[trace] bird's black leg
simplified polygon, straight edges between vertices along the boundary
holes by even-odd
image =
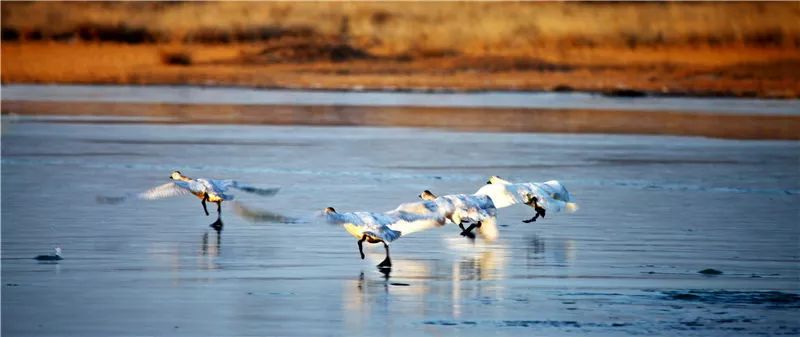
[[[361,239],[358,242],[359,251],[361,256],[362,261],[364,258],[365,260],[365,255],[363,252],[363,243],[367,238],[366,234],[365,236],[364,234]]]
[[[386,256],[384,260],[379,264],[378,265],[379,268],[390,268],[392,265],[390,257],[389,248],[388,244],[384,241],[383,242],[386,252]]]
[[[201,203],[203,207],[204,211],[207,216],[209,215],[209,213],[207,209],[206,202],[208,199],[208,194],[206,193],[205,192],[202,200]]]
[[[546,209],[543,208],[538,206],[538,204],[534,204],[534,208],[536,213],[532,218],[527,220],[523,220],[524,223],[528,223],[536,221],[536,219],[540,217],[544,218],[546,213]]]
[[[466,230],[462,231],[461,235],[469,238],[474,240],[475,238],[475,234],[473,233],[472,232],[473,229],[477,227],[481,227],[481,223],[479,220],[479,222],[471,224]]]
[[[538,217],[539,217],[539,213],[537,212],[533,217],[527,220],[523,220],[522,222],[526,223],[535,222]]]
[[[217,201],[219,202],[216,202],[218,207],[218,217],[221,217],[221,201]]]
[[[462,231],[461,234],[463,237],[465,234],[466,230],[463,224],[463,222],[459,222],[458,225]]]

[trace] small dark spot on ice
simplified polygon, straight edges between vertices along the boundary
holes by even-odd
[[[438,321],[425,321],[424,324],[433,325],[445,325],[450,326],[457,325],[457,323],[449,321],[440,320]]]
[[[437,180],[441,180],[443,178],[440,176],[434,176],[433,178]]]
[[[563,301],[562,304],[574,304],[577,302],[571,301]]]
[[[180,327],[176,325],[175,324],[174,329],[178,329]]]
[[[253,295],[253,293],[251,292],[247,292],[248,295]]]
[[[410,284],[406,283],[392,282],[394,283],[390,283],[390,285],[397,286],[410,286]]]
[[[718,323],[730,323],[735,322],[738,320],[734,319],[719,319],[715,321]]]
[[[6,283],[6,286],[19,286],[19,284],[13,283]]]
[[[702,326],[703,326],[703,324],[697,321],[691,321],[689,322],[680,322],[683,324],[687,326],[695,327]]]
[[[674,294],[671,296],[673,299],[680,300],[696,300],[700,299],[700,296],[694,294],[684,293],[680,293],[678,294]]]
[[[700,271],[698,271],[698,273],[706,275],[719,275],[724,273],[722,271],[710,268],[708,268]]]
[[[477,325],[477,322],[471,321],[462,321],[462,324],[475,325]]]
[[[629,323],[614,323],[613,322],[612,327],[619,327],[628,326],[631,324]]]

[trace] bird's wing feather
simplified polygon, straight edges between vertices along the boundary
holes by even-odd
[[[240,190],[244,192],[251,193],[263,196],[272,196],[278,193],[281,188],[260,188],[251,186],[240,182],[235,180],[206,180],[212,185],[213,185],[218,192],[224,192],[230,188],[234,188]]]
[[[194,182],[174,181],[152,188],[137,195],[138,198],[148,200],[152,200],[184,195],[192,193],[202,193],[204,190],[204,185]]]
[[[493,203],[496,208],[504,208],[522,202],[512,191],[513,185],[488,184],[481,187],[474,195],[485,195],[491,198]]]
[[[416,218],[396,221],[388,225],[388,229],[399,232],[401,236],[405,236],[414,233],[436,228],[441,227],[444,223],[443,219],[435,216],[424,216],[424,215]]]

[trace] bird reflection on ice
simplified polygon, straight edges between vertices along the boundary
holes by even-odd
[[[221,233],[217,231],[212,235],[216,236],[213,240],[209,238],[209,232],[205,232],[202,237],[202,243],[200,253],[200,257],[198,260],[199,268],[207,270],[215,270],[219,268],[218,264],[215,262],[217,257],[221,254]]]
[[[529,269],[539,266],[546,265],[566,266],[574,262],[577,257],[577,249],[575,240],[556,237],[545,238],[537,234],[533,234],[524,238],[525,250],[525,266]]]
[[[393,270],[362,271],[355,277],[344,284],[343,298],[345,326],[355,332],[365,328],[376,329],[391,329],[387,326],[377,326],[375,322],[371,322],[367,319],[376,313],[386,317],[408,313],[420,314],[435,308],[449,307],[453,317],[461,316],[463,307],[473,300],[486,297],[499,298],[503,296],[504,288],[495,284],[480,281],[503,280],[509,251],[503,243],[486,244],[479,240],[474,243],[464,238],[444,238],[444,243],[449,253],[440,259],[396,259]]]

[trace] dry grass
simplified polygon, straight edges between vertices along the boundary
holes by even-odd
[[[192,55],[192,66],[176,66],[163,63],[161,55],[172,50],[173,46],[112,44],[75,44],[41,42],[37,43],[3,43],[2,48],[2,78],[4,83],[97,83],[221,85],[293,88],[395,90],[400,89],[505,90],[556,90],[609,91],[628,88],[650,92],[673,94],[796,97],[800,94],[800,61],[781,61],[788,55],[782,50],[732,49],[718,57],[706,50],[672,50],[680,64],[657,62],[665,57],[660,49],[618,52],[613,49],[575,49],[565,56],[577,61],[567,67],[551,61],[560,57],[559,53],[541,53],[538,59],[520,59],[453,56],[408,62],[388,60],[358,60],[347,62],[252,64],[239,62],[241,55],[252,55],[261,51],[261,45],[182,45],[178,51]],[[800,54],[794,53],[794,60],[800,59]]]
[[[542,47],[565,46],[609,46],[629,48],[643,46],[682,45],[718,47],[724,45],[800,48],[800,2],[768,3],[685,3],[681,2],[609,3],[414,2],[188,2],[170,3],[148,2],[78,2],[72,3],[54,2],[10,3],[2,2],[2,28],[19,31],[22,37],[38,30],[43,37],[63,36],[87,26],[110,27],[125,27],[128,31],[145,30],[156,40],[205,42],[201,37],[218,35],[217,41],[265,39],[290,34],[316,33],[324,35],[347,35],[353,42],[375,54],[415,53],[421,50],[452,50],[472,55],[497,54],[524,55]]]
[[[800,97],[800,2],[768,3],[686,3],[676,2],[620,3],[402,2],[69,2],[2,2],[2,82],[47,83],[214,84],[273,87],[346,89],[563,90],[613,91],[626,88],[656,93],[782,97]]]

